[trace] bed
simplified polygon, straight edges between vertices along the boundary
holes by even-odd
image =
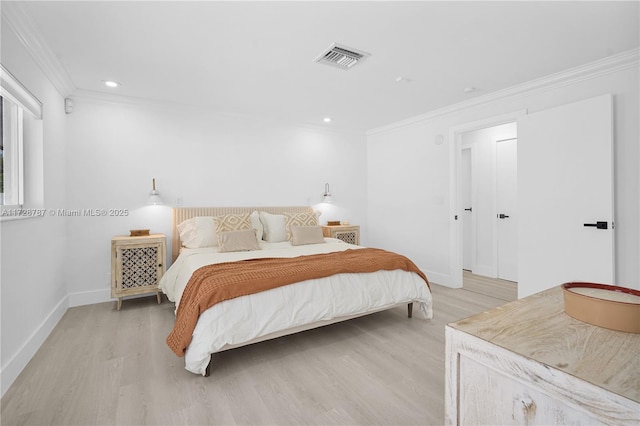
[[[337,239],[323,237],[318,223],[318,214],[309,207],[230,207],[224,208],[173,208],[172,247],[173,264],[162,278],[159,287],[175,305],[176,323],[167,340],[169,347],[179,356],[184,356],[186,369],[192,373],[209,376],[214,353],[327,325],[399,306],[407,306],[409,318],[414,313],[421,319],[432,319],[432,300],[428,280],[409,259],[391,252],[348,244]],[[390,265],[381,271],[377,269],[388,261]],[[249,283],[247,277],[260,282]]]

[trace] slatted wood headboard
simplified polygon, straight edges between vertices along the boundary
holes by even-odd
[[[172,259],[175,260],[179,254],[181,246],[180,236],[176,226],[186,220],[194,217],[203,216],[219,216],[229,214],[235,214],[250,213],[254,211],[262,211],[274,214],[281,214],[286,212],[297,213],[312,213],[313,209],[308,206],[293,206],[289,207],[181,207],[173,208],[172,233]]]

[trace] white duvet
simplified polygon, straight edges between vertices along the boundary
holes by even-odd
[[[200,316],[185,356],[186,369],[194,373],[204,375],[212,353],[218,352],[232,345],[240,345],[270,334],[318,322],[374,312],[403,303],[417,302],[416,316],[428,319],[432,318],[432,300],[430,291],[425,283],[417,274],[400,270],[369,273],[341,274],[325,278],[304,281],[255,294],[224,301],[211,307]],[[359,247],[331,238],[325,238],[326,243],[297,246],[292,246],[290,242],[272,243],[261,242],[261,250],[229,253],[219,253],[217,247],[200,249],[184,249],[160,281],[159,287],[178,308],[182,294],[193,272],[200,267],[210,264],[265,257],[293,257],[347,250]]]

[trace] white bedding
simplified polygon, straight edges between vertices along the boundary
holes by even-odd
[[[402,303],[417,302],[416,316],[432,319],[432,300],[430,291],[424,281],[415,273],[397,270],[354,274],[341,274],[321,279],[309,280],[259,293],[228,300],[213,306],[200,316],[185,356],[186,369],[194,373],[204,375],[212,353],[218,352],[232,345],[240,345],[269,334],[317,322],[378,311]],[[291,257],[347,250],[357,247],[332,238],[325,238],[326,243],[294,246],[289,242],[272,243],[260,242],[261,250],[229,253],[218,253],[218,248],[183,249],[180,255],[162,278],[159,287],[178,306],[181,296],[193,272],[197,269],[208,264],[267,257]]]

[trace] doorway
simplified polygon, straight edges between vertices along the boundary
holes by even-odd
[[[452,156],[452,184],[453,214],[452,241],[457,242],[452,245],[452,280],[455,287],[464,287],[464,277],[484,277],[501,281],[514,286],[517,279],[517,252],[512,248],[517,246],[516,222],[517,218],[513,196],[517,196],[517,127],[516,120],[527,113],[525,110],[512,113],[464,125],[450,129]],[[502,253],[506,253],[503,262],[500,258]],[[516,191],[510,196],[509,191]]]
[[[517,280],[517,239],[516,225],[517,186],[516,123],[507,123],[500,125],[469,131],[461,134],[461,149],[460,192],[463,240],[463,269],[485,277],[506,279],[513,281]]]

